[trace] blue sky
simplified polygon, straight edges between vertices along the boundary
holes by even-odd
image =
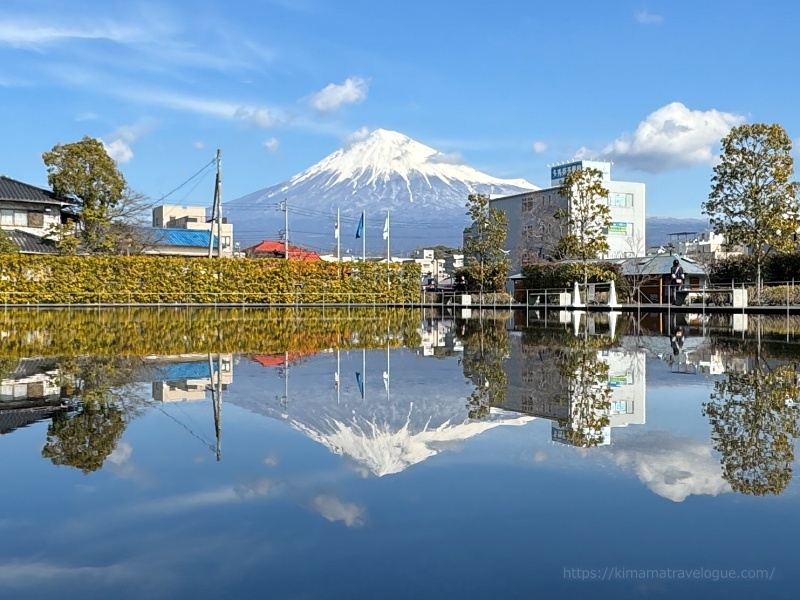
[[[800,83],[794,73],[800,4],[786,1],[646,0],[546,2],[443,0],[395,3],[360,0],[263,0],[168,2],[64,0],[5,0],[0,22],[0,97],[4,134],[0,154],[0,173],[37,185],[47,186],[41,152],[87,135],[103,140],[133,189],[157,200],[210,162],[217,147],[223,151],[223,198],[229,201],[288,178],[340,147],[356,130],[391,128],[446,153],[459,153],[469,165],[498,177],[522,177],[540,186],[548,185],[549,164],[579,156],[614,160],[613,178],[647,183],[648,216],[700,217],[700,205],[707,197],[717,142],[734,125],[745,122],[779,122],[800,142],[800,118],[797,108]],[[210,204],[213,175],[169,198],[179,203]]]

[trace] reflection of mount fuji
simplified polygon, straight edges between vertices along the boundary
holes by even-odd
[[[392,351],[392,363],[397,363],[399,376],[389,381],[385,353],[369,352],[365,361],[368,376],[364,381],[364,400],[357,385],[343,386],[339,389],[333,385],[336,361],[321,361],[295,369],[289,376],[288,403],[264,402],[238,394],[228,401],[253,412],[285,421],[292,427],[337,454],[348,457],[365,470],[379,476],[398,473],[437,454],[443,450],[456,448],[461,442],[501,425],[522,425],[534,418],[498,410],[479,422],[467,418],[466,398],[471,389],[464,385],[460,368],[453,368],[453,381],[442,381],[442,363],[436,361],[432,372],[435,382],[419,373],[427,367],[409,351]],[[354,360],[347,365],[342,361],[342,382],[351,381]],[[319,371],[321,365],[332,365],[329,377],[302,372],[307,368]],[[361,369],[361,357],[359,353],[357,368]]]

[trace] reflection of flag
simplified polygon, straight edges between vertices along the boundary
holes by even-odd
[[[389,216],[387,212],[387,215],[384,227],[383,234],[383,238],[384,240],[388,239],[389,235]]]
[[[336,389],[338,389],[339,383],[339,374],[337,371],[334,375],[335,390]]]
[[[363,380],[362,375],[360,372],[356,372],[356,379],[357,383],[360,393],[362,400],[364,397],[364,384]]]
[[[385,371],[383,373],[383,380],[385,388],[388,393],[389,390],[389,373]]]
[[[356,235],[356,239],[359,239],[363,237],[364,221],[364,216],[363,211],[357,227]]]
[[[339,227],[338,223],[335,223],[334,228],[335,228],[334,235],[335,239],[339,239]]]

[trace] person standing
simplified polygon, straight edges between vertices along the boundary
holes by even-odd
[[[671,279],[670,288],[670,304],[677,304],[677,291],[683,286],[685,279],[685,273],[678,259],[674,259],[670,274]]]

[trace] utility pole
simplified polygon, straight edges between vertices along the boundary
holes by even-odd
[[[218,148],[216,157],[217,169],[215,191],[217,211],[216,221],[217,223],[217,254],[218,258],[221,257],[221,235],[222,213],[221,204],[222,206],[221,191],[221,152]]]
[[[218,148],[216,155],[216,164],[217,170],[214,194],[212,203],[209,235],[208,258],[212,258],[213,254],[214,228],[214,223],[221,211],[219,206],[220,202],[221,184],[221,152]]]
[[[340,209],[341,208],[337,207],[337,216],[336,229],[337,251],[337,262],[341,262],[340,245],[341,232],[340,227]]]
[[[280,209],[285,212],[284,219],[284,231],[283,229],[284,245],[285,259],[288,260],[289,258],[289,245],[288,241],[289,237],[288,212],[288,202],[286,198],[281,202]]]

